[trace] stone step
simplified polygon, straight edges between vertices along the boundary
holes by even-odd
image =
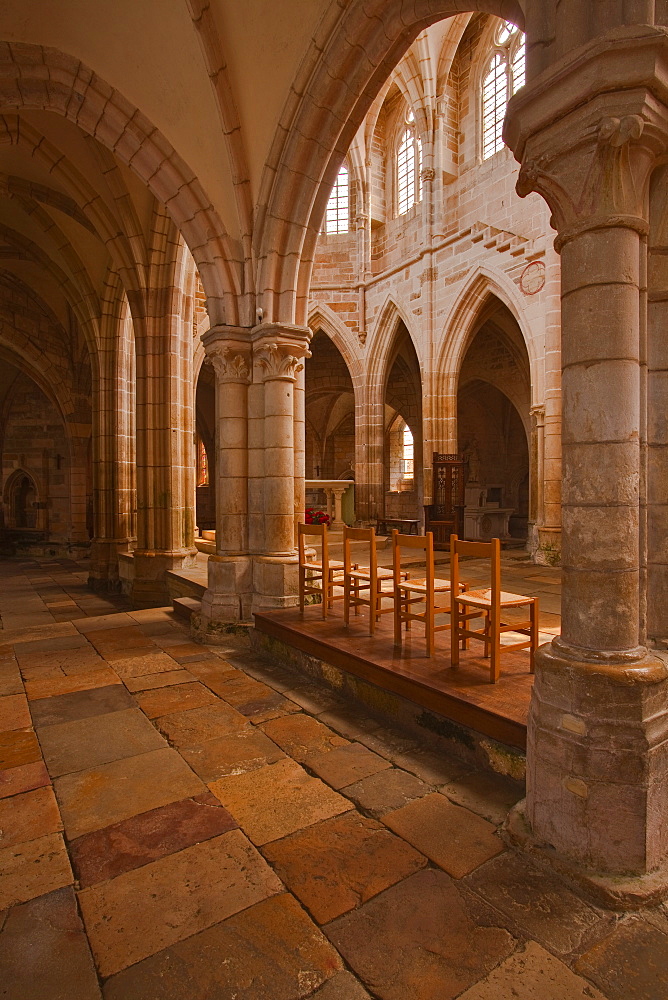
[[[188,621],[193,613],[198,613],[201,609],[201,601],[188,597],[173,597],[172,604],[175,615]]]

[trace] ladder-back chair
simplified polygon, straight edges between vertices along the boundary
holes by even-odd
[[[305,598],[315,594],[322,598],[322,617],[325,618],[328,610],[332,607],[334,583],[342,583],[343,561],[329,559],[328,542],[328,530],[326,524],[310,524],[298,523],[299,591],[299,610],[304,613]],[[320,539],[320,560],[308,561],[306,549],[309,539]]]
[[[500,652],[530,648],[530,672],[534,672],[534,656],[538,641],[539,600],[535,598],[501,591],[500,566],[500,541],[497,537],[488,542],[461,541],[454,533],[450,541],[450,576],[453,586],[451,597],[452,605],[451,660],[453,668],[459,664],[459,642],[466,646],[471,638],[484,642],[484,656],[490,658],[490,682],[495,683],[500,675]],[[490,559],[490,587],[457,593],[460,556]],[[529,607],[529,620],[515,622],[502,620],[501,614],[507,609]],[[501,646],[501,633],[514,632],[526,635],[527,639]],[[469,621],[483,617],[483,627],[477,630],[469,626]]]
[[[394,640],[396,645],[401,645],[403,629],[410,630],[412,622],[417,621],[424,625],[427,654],[430,658],[433,654],[435,632],[450,629],[450,623],[435,625],[435,617],[440,614],[451,614],[450,590],[452,581],[435,577],[433,533],[429,532],[424,536],[404,535],[395,530],[392,534],[394,591]],[[401,554],[402,548],[424,553],[426,567],[424,577],[413,579],[402,579]],[[415,610],[415,605],[424,605],[424,609],[420,611]],[[461,582],[457,585],[462,589],[466,589],[466,584]]]
[[[349,625],[350,608],[357,616],[360,607],[369,607],[369,633],[373,636],[379,616],[393,611],[393,607],[382,608],[383,599],[394,600],[394,590],[393,586],[394,574],[392,569],[378,566],[375,528],[351,528],[345,525],[343,529],[344,561],[344,622]],[[368,546],[368,565],[358,565],[352,561],[351,550],[351,542],[366,542]],[[392,584],[391,589],[383,591],[383,584],[386,580]],[[403,572],[403,579],[407,578],[409,573]]]

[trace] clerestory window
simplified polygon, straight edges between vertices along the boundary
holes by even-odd
[[[339,171],[327,204],[324,229],[326,233],[344,233],[350,230],[350,216],[349,205],[350,201],[349,182],[349,172],[345,163]]]
[[[405,128],[400,137],[396,158],[397,215],[405,214],[421,197],[421,187],[420,178],[422,151],[422,145],[416,131],[414,115],[411,109],[406,117]]]
[[[487,65],[482,84],[482,158],[487,159],[503,148],[502,129],[509,98],[525,83],[525,35],[511,22],[503,21],[497,30],[494,41],[494,49]]]

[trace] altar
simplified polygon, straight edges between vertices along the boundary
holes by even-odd
[[[503,542],[511,539],[509,528],[509,520],[515,509],[501,506],[503,491],[502,486],[486,486],[469,480],[465,488],[464,523],[464,538],[473,541],[488,541],[493,538],[498,538]]]

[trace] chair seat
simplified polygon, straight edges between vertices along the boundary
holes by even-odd
[[[328,565],[330,570],[343,570],[344,566],[343,562],[336,560],[330,560]],[[322,562],[315,561],[311,562],[307,562],[305,565],[307,569],[310,568],[318,569],[322,570]]]
[[[457,596],[457,600],[461,603],[477,607],[486,608],[491,607],[491,589],[475,590],[467,591]],[[534,602],[535,598],[504,592],[500,592],[500,605],[503,607],[509,607],[526,605]]]
[[[355,571],[352,571],[349,575],[354,578],[368,581],[370,578],[370,568],[362,566]],[[377,579],[384,580],[393,579],[393,571],[387,568],[377,567]]]
[[[426,593],[427,589],[427,583],[426,579],[411,579],[399,584],[400,588],[409,591],[413,591],[421,593]],[[451,588],[450,580],[434,579],[434,592],[448,592]]]

